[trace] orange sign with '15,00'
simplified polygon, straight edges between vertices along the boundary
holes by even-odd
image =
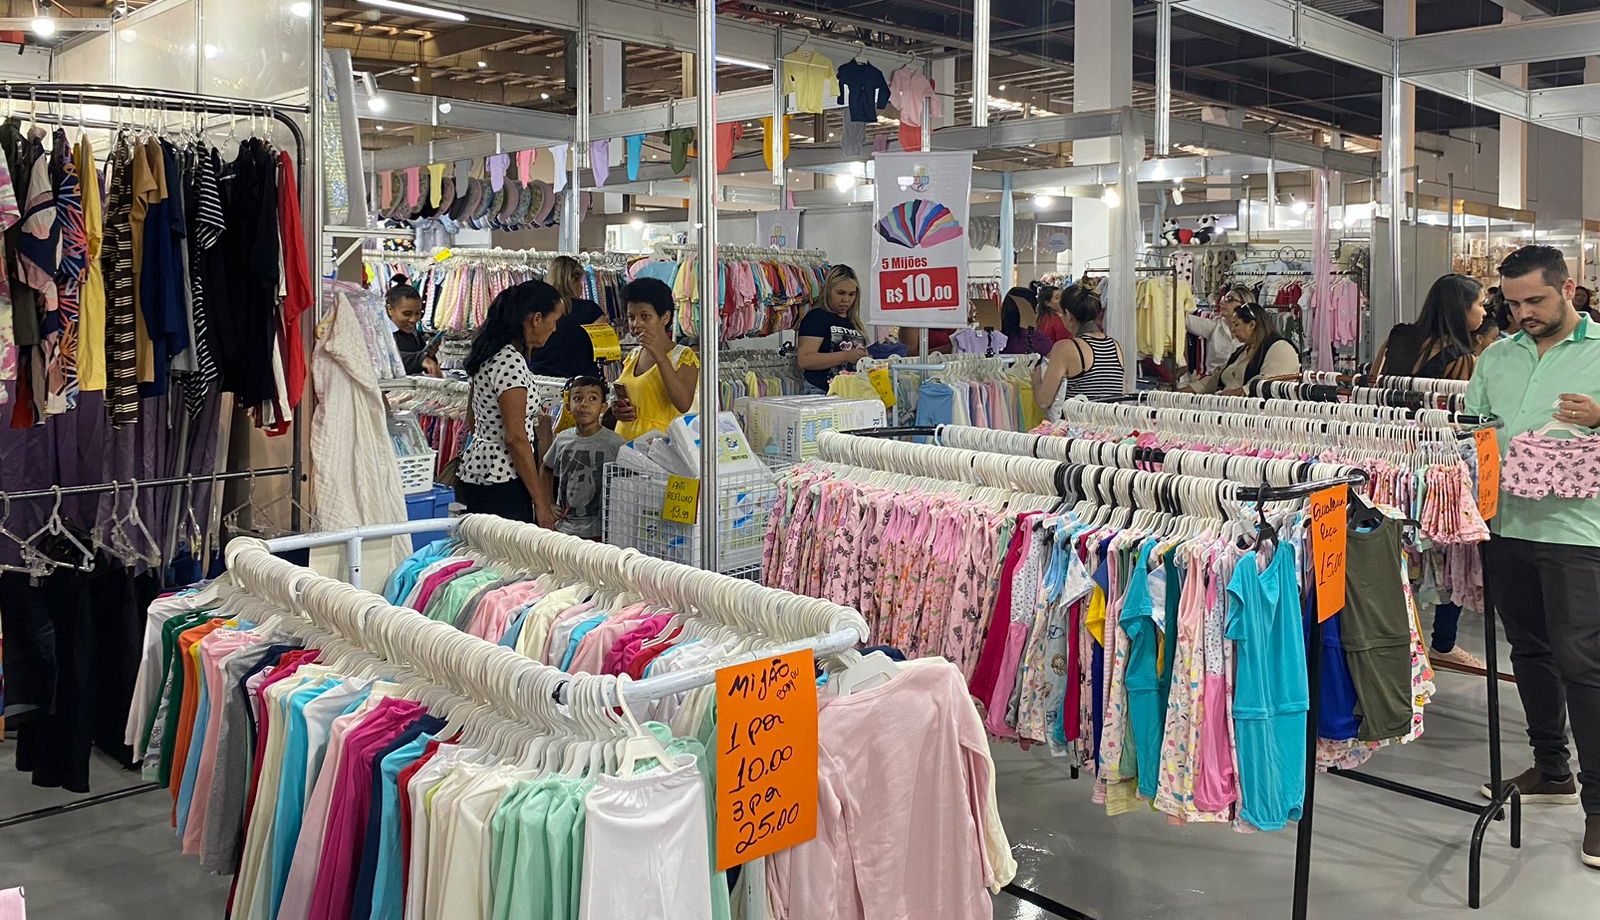
[[[1311,512],[1312,542],[1318,621],[1323,622],[1345,607],[1348,527],[1348,486],[1340,485],[1313,493],[1310,498]]]

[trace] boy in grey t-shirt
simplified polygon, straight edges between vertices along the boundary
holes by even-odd
[[[545,454],[544,464],[554,475],[557,481],[554,493],[558,515],[557,531],[598,541],[602,536],[603,480],[605,463],[614,462],[625,440],[613,431],[602,427],[601,420],[607,405],[608,386],[603,379],[580,375],[572,379],[565,388],[567,408],[577,425],[559,433]]]

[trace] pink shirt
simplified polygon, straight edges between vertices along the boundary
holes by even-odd
[[[770,858],[769,892],[780,918],[826,917],[841,920],[903,920],[908,917],[947,920],[990,920],[994,908],[987,886],[995,880],[984,850],[985,802],[989,795],[989,751],[958,668],[945,661],[927,661],[903,667],[896,678],[842,698],[824,694],[819,703],[819,808],[817,837]]]
[[[642,603],[627,607],[586,634],[581,641],[572,660],[566,669],[569,673],[602,674],[606,654],[621,636],[631,628],[648,607]]]
[[[206,683],[209,706],[205,737],[208,741],[203,747],[191,796],[191,806],[182,839],[182,852],[186,855],[200,856],[206,812],[216,765],[216,740],[220,734],[226,693],[221,670],[222,660],[235,651],[263,640],[258,636],[233,630],[219,629],[203,638],[200,643],[201,671]]]
[[[417,611],[425,610],[428,602],[439,587],[464,570],[472,567],[476,564],[469,560],[461,560],[444,565],[429,575],[418,585],[415,594],[415,599],[409,606]]]

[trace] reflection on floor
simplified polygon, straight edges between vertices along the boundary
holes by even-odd
[[[1100,920],[1281,920],[1289,916],[1294,850],[1294,832],[1244,835],[1219,827],[1172,827],[1154,813],[1108,818],[1089,801],[1089,780],[1069,780],[1066,768],[1043,753],[996,744],[1000,804],[1020,867],[1017,883]],[[1584,869],[1576,856],[1583,818],[1577,808],[1527,808],[1522,851],[1509,849],[1503,824],[1490,830],[1484,864],[1484,909],[1473,914],[1465,908],[1470,816],[1335,777],[1318,779],[1311,916],[1319,920],[1377,916],[1391,920],[1514,920],[1600,917],[1600,872]],[[170,798],[160,791],[0,829],[0,887],[26,885],[30,920],[212,920],[223,913],[229,880],[208,875],[179,852],[169,828]],[[1373,773],[1471,798],[1486,772],[1484,679],[1442,672],[1426,735],[1419,743],[1379,754],[1367,768]],[[10,767],[13,750],[0,745],[0,818],[74,800],[76,796],[33,787]],[[1527,764],[1524,725],[1512,686],[1503,691],[1506,769],[1513,774]],[[105,762],[95,764],[92,787],[96,794],[138,784],[138,777]],[[997,920],[1037,920],[1051,915],[1002,894],[995,899]],[[1476,628],[1469,617],[1463,635]]]

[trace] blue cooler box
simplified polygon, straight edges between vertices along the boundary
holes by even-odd
[[[450,505],[454,500],[454,493],[451,487],[435,484],[431,490],[405,496],[407,505],[408,520],[422,520],[448,517]],[[446,531],[421,532],[413,535],[413,546],[419,548],[433,541],[448,536]]]

